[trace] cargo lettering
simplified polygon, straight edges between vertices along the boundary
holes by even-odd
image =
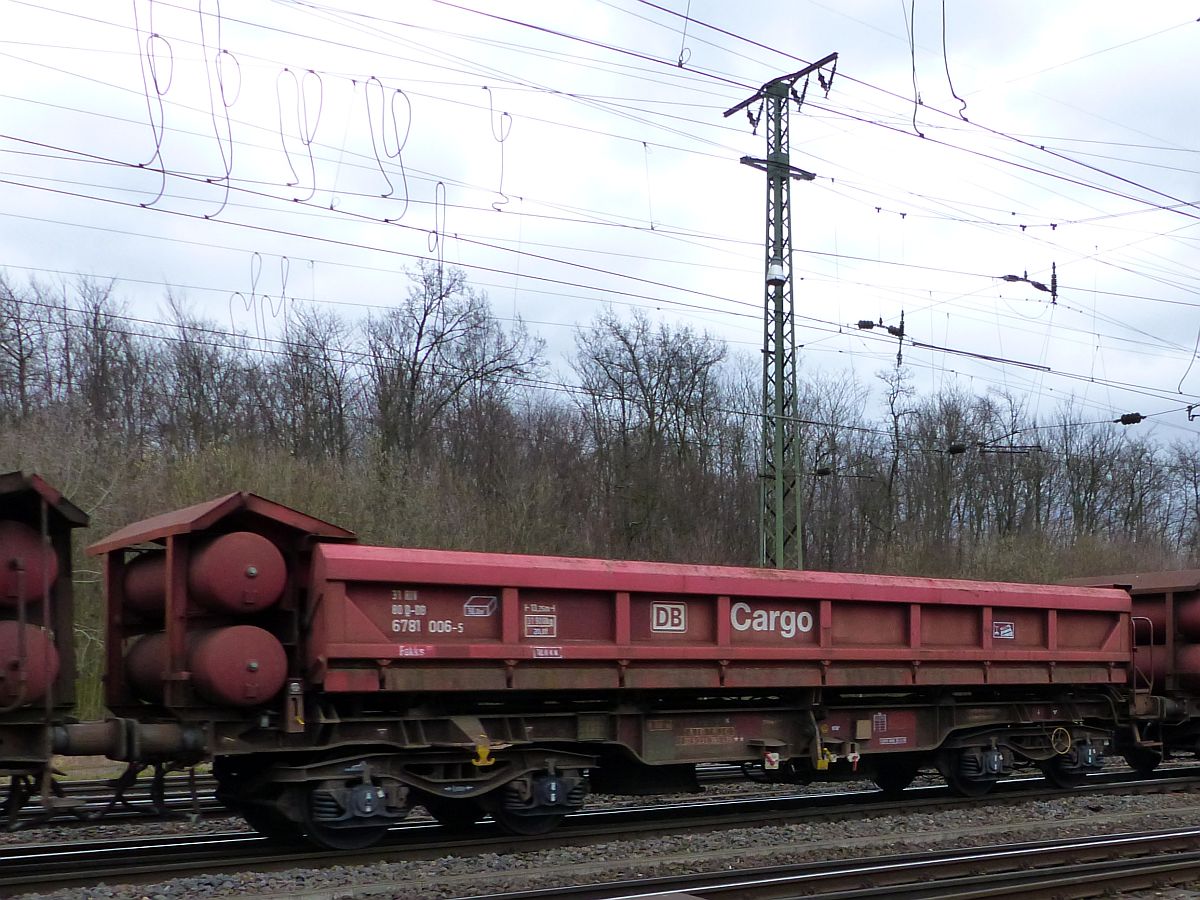
[[[808,611],[753,609],[747,602],[737,602],[730,608],[730,621],[733,628],[740,632],[748,631],[778,634],[785,639],[791,639],[802,633],[812,632],[813,626],[813,617]]]

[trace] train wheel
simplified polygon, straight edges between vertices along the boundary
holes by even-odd
[[[359,827],[337,827],[314,819],[310,810],[306,807],[305,821],[303,827],[304,837],[311,843],[322,848],[332,850],[360,850],[368,848],[380,842],[388,831],[388,825],[367,825]]]
[[[888,761],[879,763],[872,778],[873,782],[887,795],[898,795],[911,784],[918,772],[920,767],[916,762],[904,761]]]
[[[335,828],[320,824],[306,823],[304,837],[312,844],[323,849],[356,851],[369,848],[379,843],[387,833],[387,826],[374,826]]]
[[[963,756],[965,751],[944,751],[939,760],[938,768],[952,791],[964,797],[979,797],[989,793],[998,780],[998,776],[988,775],[980,777],[970,777],[962,771],[964,761]]]
[[[10,829],[15,828],[19,812],[32,796],[34,786],[30,777],[25,775],[13,775],[10,782],[10,786],[3,804],[3,815]]]
[[[1077,768],[1067,768],[1064,762],[1064,757],[1056,756],[1041,765],[1042,771],[1046,779],[1055,786],[1061,789],[1068,790],[1078,787],[1086,781],[1087,776],[1085,772]]]
[[[1147,777],[1161,764],[1163,757],[1161,751],[1139,747],[1133,747],[1122,753],[1126,763],[1140,775]]]
[[[467,829],[476,824],[485,813],[476,801],[464,799],[447,799],[438,797],[424,796],[418,801],[441,826],[457,830]]]
[[[950,790],[964,797],[981,797],[990,792],[998,780],[993,778],[983,779],[972,779],[956,774],[946,778]]]
[[[520,814],[501,808],[496,808],[489,811],[491,815],[501,829],[511,834],[523,836],[534,836],[546,834],[555,829],[565,819],[565,814],[561,813],[535,814]]]
[[[279,811],[266,807],[254,805],[247,805],[236,809],[237,814],[246,820],[247,824],[261,835],[271,841],[293,844],[302,841],[304,836],[299,824],[290,820]]]
[[[330,811],[340,812],[335,805],[331,811],[330,804],[335,802],[331,798],[328,790],[314,785],[307,790],[302,805],[304,821],[302,827],[304,835],[309,842],[325,849],[336,850],[359,850],[368,848],[380,842],[388,832],[389,824],[376,821],[357,825],[334,824],[329,815]]]
[[[1003,758],[996,756],[996,751],[967,748],[959,750],[943,750],[937,761],[937,769],[942,775],[950,789],[961,797],[982,797],[991,790],[1004,772]],[[982,754],[990,754],[989,758],[984,758]]]

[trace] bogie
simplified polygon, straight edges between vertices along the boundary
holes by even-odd
[[[341,850],[360,850],[373,846],[383,839],[392,823],[401,816],[390,817],[383,815],[381,789],[369,784],[360,783],[352,785],[325,784],[303,788],[300,802],[303,813],[303,834],[309,842],[324,849]]]
[[[940,756],[938,766],[950,788],[957,794],[967,797],[978,797],[987,794],[1001,778],[1012,773],[1012,755],[1010,750],[994,746],[968,746],[955,749],[945,749]]]
[[[582,772],[571,770],[558,771],[549,770],[529,774],[514,780],[483,798],[484,807],[502,829],[517,835],[537,835],[546,833],[557,827],[569,812],[579,809],[583,804],[587,789],[587,784]]]

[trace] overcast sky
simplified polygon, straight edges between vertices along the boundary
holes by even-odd
[[[1139,427],[1170,441],[1196,432],[1185,407],[1200,400],[1200,267],[1199,7],[1195,3],[1014,0],[947,0],[767,3],[714,0],[413,0],[384,4],[355,0],[0,2],[0,265],[12,279],[112,278],[134,317],[161,320],[167,288],[217,325],[259,337],[277,336],[295,304],[320,304],[356,320],[406,293],[404,271],[425,257],[462,267],[501,317],[521,316],[546,339],[563,380],[575,330],[608,306],[710,331],[757,360],[762,328],[765,176],[737,160],[765,154],[765,129],[722,112],[754,94],[761,84],[837,51],[837,69],[828,95],[814,79],[790,117],[792,163],[818,175],[792,189],[796,315],[803,370],[855,376],[868,385],[896,359],[896,339],[853,327],[862,318],[906,325],[904,356],[918,390],[1010,391],[1045,418],[1072,396],[1085,419],[1108,420],[1130,411],[1154,416]],[[1048,285],[1057,265],[1057,300],[1016,275]]]

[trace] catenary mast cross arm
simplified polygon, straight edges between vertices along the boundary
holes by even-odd
[[[773,87],[780,85],[792,86],[801,78],[837,60],[838,52],[833,52],[817,62],[805,67],[797,72],[774,79],[762,85],[754,95],[724,112],[723,116],[727,117],[746,108],[760,98],[766,96],[769,90]]]

